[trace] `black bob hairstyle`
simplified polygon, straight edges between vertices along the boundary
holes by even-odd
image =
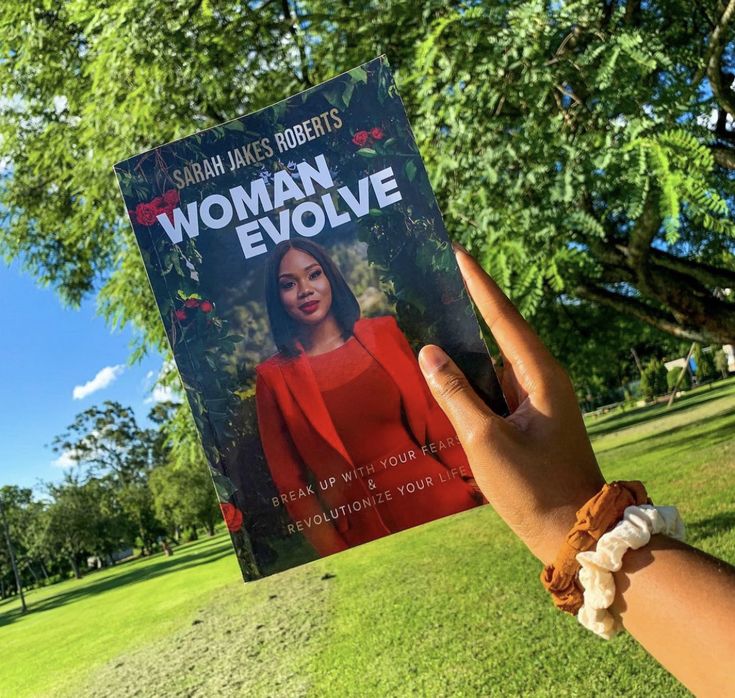
[[[300,237],[278,243],[268,257],[265,267],[265,294],[268,317],[273,338],[279,352],[286,357],[297,357],[300,352],[296,345],[299,334],[298,323],[286,313],[281,302],[278,275],[282,259],[290,249],[295,249],[310,255],[318,262],[330,283],[332,294],[331,311],[342,331],[342,336],[345,341],[353,334],[354,323],[360,318],[360,306],[354,294],[334,262],[323,247],[309,240]]]

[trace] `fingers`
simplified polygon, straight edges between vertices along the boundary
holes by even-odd
[[[445,352],[435,345],[427,345],[422,348],[419,354],[419,364],[434,397],[449,419],[463,445],[477,437],[497,418],[474,391],[461,371]]]
[[[458,264],[468,290],[504,356],[513,366],[516,377],[530,394],[536,386],[543,384],[544,378],[555,362],[548,350],[512,303],[492,279],[472,257],[461,247],[455,246],[455,252]]]

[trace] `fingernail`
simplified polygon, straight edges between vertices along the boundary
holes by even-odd
[[[422,348],[419,354],[419,363],[422,370],[426,375],[430,375],[441,369],[448,363],[449,359],[448,355],[441,349],[437,346],[433,345],[427,345]]]
[[[454,248],[455,253],[459,251],[460,251],[466,254],[469,254],[465,247],[460,244],[460,243],[453,241],[452,244],[453,250]]]

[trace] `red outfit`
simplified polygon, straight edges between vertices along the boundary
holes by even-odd
[[[322,556],[449,514],[471,508],[479,502],[466,458],[449,422],[429,392],[412,351],[392,316],[357,321],[353,336],[338,349],[311,358],[304,353],[295,358],[273,356],[257,368],[256,398],[260,435],[271,473],[279,492],[287,495],[285,504],[292,519]]]

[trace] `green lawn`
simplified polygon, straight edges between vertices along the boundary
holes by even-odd
[[[172,558],[153,557],[28,594],[32,613],[20,618],[15,601],[0,605],[0,696],[218,696],[553,695],[686,695],[685,691],[626,635],[607,644],[579,628],[574,619],[555,612],[536,578],[540,567],[488,507],[451,517],[249,585],[243,585],[226,535],[180,547]],[[691,542],[735,563],[735,379],[692,392],[668,411],[662,405],[596,418],[588,426],[607,478],[642,478],[655,502],[678,505],[687,521]]]

